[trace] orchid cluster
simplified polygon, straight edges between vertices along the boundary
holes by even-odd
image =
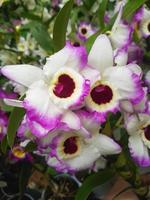
[[[67,18],[66,10],[71,0],[65,4],[65,1],[51,1],[41,0],[39,4],[34,0],[29,3],[27,0],[22,2],[16,0],[13,4],[18,17],[8,22],[11,28],[4,27],[0,20],[0,32],[2,28],[4,33],[8,33],[9,36],[3,40],[3,48],[0,49],[1,55],[0,54],[1,68],[0,73],[2,78],[0,94],[0,141],[9,140],[7,133],[7,127],[10,128],[11,118],[8,123],[9,112],[13,112],[11,107],[17,108],[25,113],[19,122],[16,132],[15,143],[9,154],[9,158],[15,162],[19,160],[28,159],[32,164],[32,156],[26,152],[26,147],[30,144],[36,145],[32,155],[37,155],[43,158],[48,166],[53,168],[60,173],[66,173],[73,174],[84,170],[96,172],[109,166],[115,168],[120,157],[125,155],[124,152],[127,148],[131,162],[136,166],[141,167],[150,167],[150,102],[149,98],[150,90],[150,70],[148,69],[149,49],[148,43],[150,36],[150,9],[145,5],[140,4],[138,8],[132,14],[130,21],[125,19],[125,10],[130,2],[126,0],[113,2],[109,2],[113,9],[114,13],[108,9],[105,10],[103,18],[100,22],[92,16],[98,13],[96,9],[99,4],[104,1],[92,3],[91,15],[84,15],[87,9],[91,6],[90,2],[74,1],[74,7],[76,14],[71,17],[65,34],[66,40],[59,48],[54,48],[58,45],[58,41],[62,42],[64,37],[60,39],[54,35],[56,30],[64,30],[61,23],[57,25],[61,17]],[[124,130],[127,143],[122,140],[123,134],[121,130]],[[26,15],[21,6],[27,11],[31,14]],[[1,7],[10,3],[3,1]],[[113,156],[116,159],[114,163],[110,161]],[[53,38],[54,42],[52,42],[52,29],[54,29],[53,34]],[[56,15],[58,9],[60,12],[57,18]],[[57,20],[53,23],[55,16]],[[146,67],[142,64],[146,62]],[[64,8],[63,14],[61,13]]]

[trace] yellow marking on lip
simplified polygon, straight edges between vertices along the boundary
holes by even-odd
[[[14,147],[12,150],[13,155],[18,158],[24,158],[26,154],[24,150],[20,147]]]

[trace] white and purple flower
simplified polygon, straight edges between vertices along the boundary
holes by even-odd
[[[132,36],[133,30],[132,26],[128,24],[121,20],[122,15],[123,11],[123,1],[120,6],[118,15],[112,28],[111,31],[108,31],[108,35],[112,45],[113,49],[125,49],[127,50],[132,40]]]
[[[26,152],[24,148],[23,147],[19,145],[15,145],[9,152],[9,161],[12,163],[14,163],[24,160],[31,162],[33,162],[33,158],[30,153]]]
[[[126,126],[129,136],[129,149],[132,157],[136,162],[138,164],[143,167],[145,167],[150,166],[150,157],[149,153],[150,145],[150,114],[141,114],[141,113],[137,115],[132,115],[127,118],[126,119]]]
[[[56,129],[44,136],[40,138],[36,138],[30,131],[26,122],[25,117],[18,131],[18,135],[22,141],[34,141],[37,145],[38,153],[46,158],[48,165],[55,168],[57,171],[73,173],[80,170],[89,169],[98,170],[98,168],[102,168],[106,165],[106,160],[101,156],[107,155],[116,154],[121,151],[121,147],[112,139],[102,134],[99,134],[100,124],[94,116],[90,113],[84,110],[75,111],[82,125],[80,130],[66,129],[62,126]],[[85,137],[85,132],[87,132],[88,137]]]
[[[79,24],[78,31],[77,35],[80,40],[85,41],[92,35],[96,32],[96,29],[93,27],[92,26],[90,23],[84,22],[82,22]]]
[[[145,7],[144,6],[140,8],[135,14],[133,18],[133,24],[135,29],[139,35],[139,37],[140,37],[144,36],[142,37],[146,38],[150,36],[150,10],[149,10]]]
[[[91,88],[90,93],[86,98],[85,103],[86,101],[86,108],[91,111],[97,114],[103,118],[105,118],[108,112],[115,112],[120,109],[119,104],[121,100],[130,100],[135,104],[141,101],[142,97],[143,99],[144,92],[141,86],[141,81],[139,77],[132,69],[135,68],[139,68],[139,66],[132,64],[132,68],[129,66],[131,65],[117,66],[113,67],[114,64],[112,47],[110,41],[106,35],[101,35],[97,37],[97,38],[92,47],[88,57],[88,63],[89,67],[84,69],[83,72],[84,76],[90,80],[91,84]]]
[[[41,137],[45,135],[50,131],[56,128],[60,122],[61,118],[65,115],[65,119],[71,116],[75,122],[79,129],[80,127],[80,123],[76,123],[78,121],[76,116],[72,114],[69,109],[73,109],[77,108],[83,104],[85,96],[88,94],[90,85],[89,80],[85,79],[82,74],[82,70],[86,67],[87,57],[85,48],[81,46],[79,47],[72,46],[70,43],[67,43],[65,47],[61,50],[48,58],[42,70],[41,68],[30,65],[12,65],[3,67],[1,71],[6,77],[26,87],[26,96],[23,101],[15,100],[11,100],[7,99],[6,102],[11,105],[16,106],[25,107],[30,129],[37,137]],[[66,114],[68,110],[69,114]]]
[[[74,173],[81,170],[88,169],[92,169],[96,170],[95,166],[104,168],[105,162],[102,158],[102,156],[107,155],[117,154],[120,153],[121,149],[119,145],[112,139],[103,134],[99,134],[99,130],[100,126],[98,121],[92,117],[90,113],[83,111],[79,111],[78,114],[82,122],[84,128],[89,132],[90,132],[91,136],[90,138],[85,138],[82,133],[82,129],[78,131],[58,131],[52,139],[51,141],[50,148],[51,148],[50,153],[47,159],[48,166],[49,165],[53,167],[57,170],[61,172],[67,172]]]
[[[120,106],[122,111],[126,113],[125,114],[129,113],[132,114],[136,112],[137,113],[143,113],[147,112],[148,108],[148,88],[146,87],[142,87],[143,92],[143,96],[141,100],[139,102],[135,103],[131,101],[127,100],[124,100],[120,102]],[[143,83],[142,80],[143,73],[141,69],[138,65],[134,64],[130,64],[129,63],[128,68],[133,71],[132,72],[138,76],[141,81],[141,83]]]

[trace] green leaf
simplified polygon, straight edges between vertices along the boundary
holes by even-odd
[[[40,21],[41,19],[38,15],[34,15],[33,13],[28,11],[28,12],[23,11],[23,12],[19,14],[24,18],[26,18],[32,20]]]
[[[118,15],[118,13],[116,13],[110,20],[110,21],[107,25],[102,31],[102,33],[104,33],[112,29],[113,26]]]
[[[133,13],[144,4],[147,0],[132,0],[128,1],[128,2],[125,6],[123,10],[123,18],[126,19],[127,19],[132,16]]]
[[[53,35],[54,48],[55,52],[59,51],[61,49],[65,46],[66,37],[67,27],[69,20],[70,15],[73,5],[73,0],[69,0],[65,5],[60,11],[57,16],[54,24]]]
[[[109,0],[102,0],[102,1],[99,6],[98,13],[98,17],[101,30],[102,29],[105,27],[104,18],[105,13],[108,1]]]
[[[19,199],[17,200],[22,200],[23,195],[25,191],[28,181],[29,177],[30,177],[32,168],[30,163],[28,162],[23,162],[21,166],[22,167],[20,172],[19,181],[19,194],[20,192]]]
[[[11,148],[13,146],[16,135],[16,132],[25,114],[25,110],[22,108],[14,108],[11,114],[10,115],[8,125],[7,136],[8,144]]]
[[[46,174],[50,174],[52,176],[56,176],[58,174],[54,168],[50,167],[48,167],[46,172],[48,173]]]
[[[12,106],[9,106],[3,103],[1,109],[6,112],[10,112],[14,109],[13,108]]]
[[[91,9],[95,2],[95,0],[84,0],[84,2],[83,2],[85,7],[89,10]]]
[[[46,28],[47,27],[42,24],[35,21],[31,21],[33,22],[30,22],[30,25],[31,33],[38,43],[43,49],[49,53],[51,53],[53,50],[53,40],[51,39],[49,34]]]
[[[110,180],[114,175],[114,172],[111,170],[106,169],[97,173],[95,173],[86,178],[82,185],[77,192],[76,197],[75,195],[75,200],[87,200],[87,198],[94,188],[103,184]]]
[[[8,144],[7,141],[7,136],[6,134],[1,143],[1,149],[4,154],[6,153]]]

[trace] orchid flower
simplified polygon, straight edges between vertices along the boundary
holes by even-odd
[[[126,63],[137,63],[137,64],[141,63],[141,62],[143,58],[144,52],[142,48],[133,42],[129,45],[128,50],[128,62]]]
[[[86,169],[92,169],[95,167],[104,167],[105,162],[102,156],[106,155],[110,155],[119,153],[121,150],[120,146],[112,139],[103,134],[99,134],[99,122],[94,119],[88,112],[79,111],[78,113],[82,122],[84,127],[92,134],[91,138],[86,138],[82,136],[82,130],[72,132],[68,131],[69,132],[63,131],[58,131],[55,135],[51,141],[50,147],[51,147],[50,153],[47,159],[47,163],[51,166],[62,172],[67,172],[74,173],[74,172]]]
[[[142,38],[142,36],[146,38],[150,36],[150,10],[149,10],[143,6],[143,7],[140,8],[135,14],[133,20],[133,24],[135,28],[135,29],[138,33],[140,38],[141,36]]]
[[[102,34],[103,35],[98,36],[93,45],[89,54],[88,59],[88,63],[89,67],[84,69],[83,72],[84,76],[90,80],[91,84],[91,88],[90,93],[86,98],[85,103],[86,101],[86,108],[101,117],[103,120],[108,112],[114,112],[120,109],[119,104],[121,100],[130,100],[134,103],[138,103],[142,98],[144,94],[143,90],[141,86],[141,81],[138,75],[135,74],[132,70],[132,68],[138,69],[139,66],[132,64],[132,66],[130,69],[129,65],[123,66],[113,67],[113,52],[112,47],[110,41],[107,36]]]
[[[26,152],[25,153],[25,149],[19,145],[15,145],[9,152],[9,160],[11,163],[15,163],[19,161],[26,160],[30,162],[34,161],[33,160],[33,159],[30,153]]]
[[[128,60],[128,50],[132,41],[132,36],[133,30],[132,26],[126,23],[121,19],[123,11],[123,7],[126,3],[126,1],[122,1],[118,3],[117,4],[117,9],[115,10],[116,14],[118,11],[118,15],[111,30],[106,32],[110,40],[112,47],[114,51],[114,60],[115,64],[119,66],[126,65],[126,64]]]
[[[29,124],[31,130],[37,137],[41,137],[47,134],[48,132],[57,127],[63,115],[66,123],[68,118],[68,122],[74,122],[72,125],[79,129],[80,125],[79,121],[76,115],[71,113],[71,109],[81,107],[84,101],[84,97],[88,94],[90,85],[89,80],[85,79],[82,75],[82,71],[86,65],[87,59],[86,52],[84,47],[75,47],[68,43],[62,50],[61,50],[48,58],[47,59],[46,63],[42,69],[38,67],[30,65],[14,65],[6,66],[1,69],[2,74],[8,78],[26,87],[26,96],[23,101],[15,100],[11,100],[7,99],[5,102],[13,106],[19,106],[25,108]],[[69,120],[70,118],[73,120]]]
[[[131,101],[127,100],[123,100],[120,102],[120,106],[122,111],[127,113],[130,114],[128,113],[132,114],[136,112],[136,113],[141,112],[139,113],[143,113],[147,112],[148,108],[148,88],[146,87],[142,87],[143,92],[143,96],[139,102],[135,103],[134,103]],[[138,65],[129,64],[128,67],[128,68],[133,71],[132,72],[137,75],[142,82],[142,80],[143,73],[140,67],[138,67]]]
[[[146,114],[138,114],[138,118],[137,115],[133,115],[129,116],[126,120],[126,126],[129,136],[129,149],[132,157],[140,166],[145,167],[150,166],[150,157],[149,153],[150,145],[150,114]]]
[[[111,30],[112,31],[108,31],[108,35],[111,42],[113,48],[115,49],[119,48],[123,49],[127,49],[129,45],[131,42],[131,38],[133,30],[132,26],[131,26],[126,23],[125,23],[121,20],[123,9],[123,2],[120,6],[118,15]]]
[[[97,31],[92,27],[92,25],[86,22],[82,22],[79,24],[78,31],[77,36],[78,36],[80,40],[85,41],[92,35]]]
[[[120,102],[120,106],[123,112],[126,112],[126,114],[129,113],[127,114],[139,113],[137,112],[144,113],[148,111],[148,89],[145,87],[143,87],[144,95],[142,99],[139,103],[135,104],[134,105],[131,101],[125,100],[124,100]]]
[[[36,142],[38,149],[37,153],[41,155],[46,157],[48,165],[56,168],[56,170],[63,172],[73,172],[81,170],[90,168],[94,170],[98,170],[98,168],[104,168],[106,161],[102,156],[105,155],[118,154],[121,150],[120,146],[112,139],[102,134],[99,134],[100,125],[98,120],[89,112],[82,110],[78,110],[80,111],[76,111],[76,114],[80,119],[83,128],[79,130],[73,130],[69,129],[67,130],[63,130],[63,127],[59,127],[46,135],[38,139],[29,131],[28,125],[25,118],[24,119],[18,131],[18,135],[22,141],[32,141]],[[85,130],[90,133],[90,137],[85,137],[83,131]]]

